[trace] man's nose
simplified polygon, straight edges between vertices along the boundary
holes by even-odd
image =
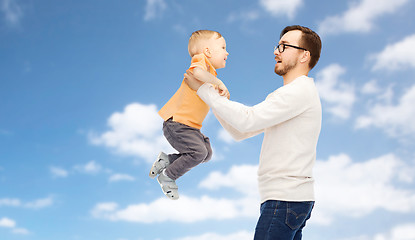
[[[274,55],[276,56],[280,54],[279,50],[277,49],[274,50]]]

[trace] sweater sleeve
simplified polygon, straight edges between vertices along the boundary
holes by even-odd
[[[209,105],[222,120],[241,133],[257,132],[283,122],[296,116],[305,111],[308,105],[307,100],[306,93],[294,85],[284,87],[284,89],[280,91],[277,90],[270,94],[268,96],[264,101],[254,106],[249,107],[237,102],[231,101],[226,98],[219,95],[211,85],[205,84],[199,88],[197,93],[203,101]]]
[[[215,110],[212,110],[215,116],[218,120],[223,128],[237,141],[240,141],[257,135],[263,132],[263,130],[260,130],[255,132],[243,133],[239,131],[233,127],[225,121],[217,114]]]

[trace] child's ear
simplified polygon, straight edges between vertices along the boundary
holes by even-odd
[[[204,53],[206,57],[210,58],[212,56],[211,52],[209,48],[205,48],[203,52]]]

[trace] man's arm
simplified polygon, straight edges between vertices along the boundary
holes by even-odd
[[[254,106],[250,107],[237,102],[231,101],[220,96],[211,85],[203,83],[195,79],[193,75],[189,74],[185,74],[185,81],[192,89],[196,90],[200,98],[207,104],[226,122],[241,133],[257,132],[276,125],[292,118],[302,113],[308,107],[306,93],[297,88],[286,94],[278,93],[273,93],[262,102]]]
[[[213,112],[215,116],[220,123],[223,128],[237,141],[240,141],[248,138],[253,137],[263,132],[263,130],[261,130],[254,132],[243,133],[239,131],[233,127],[225,121],[217,114],[215,110],[213,110]]]
[[[240,132],[245,133],[258,131],[275,126],[290,119],[299,115],[309,107],[308,99],[303,95],[308,95],[303,92],[292,92],[288,93],[276,92],[272,93],[262,102],[251,107],[237,102],[231,101],[218,95],[211,85],[205,84],[199,88],[197,92],[200,98],[212,108],[222,119]]]
[[[220,117],[220,115],[216,113],[216,112],[213,108],[213,112],[215,116],[218,120],[224,129],[237,141],[252,137],[259,134],[263,132],[263,130],[261,130],[253,132],[244,133],[239,131],[233,127]],[[184,74],[185,80],[185,81],[188,85],[191,88],[196,91],[201,87],[204,83],[195,78],[192,72],[188,71]],[[209,74],[210,75],[213,77],[213,75]]]

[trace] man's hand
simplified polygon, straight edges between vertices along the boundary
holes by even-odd
[[[190,70],[187,70],[185,74],[184,75],[185,79],[184,79],[186,83],[187,83],[190,88],[196,91],[200,88],[199,87],[203,85],[205,83],[196,79],[193,74]]]

